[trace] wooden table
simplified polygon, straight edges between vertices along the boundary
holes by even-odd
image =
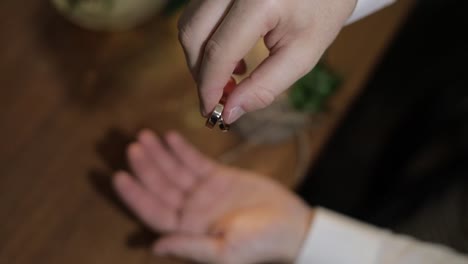
[[[215,157],[238,144],[241,140],[233,134],[225,134],[206,130],[198,113],[198,105],[194,85],[186,69],[182,53],[177,43],[174,18],[155,18],[151,23],[129,32],[109,34],[87,32],[63,21],[45,1],[21,1],[5,0],[0,3],[0,246],[0,264],[45,263],[49,264],[98,263],[181,263],[174,260],[154,258],[145,248],[154,236],[144,230],[122,207],[111,190],[109,182],[112,171],[125,167],[124,148],[138,129],[148,127],[160,133],[173,129],[179,130],[206,153]],[[330,111],[321,125],[311,132],[311,161],[316,157],[327,138],[339,122],[351,102],[358,94],[370,72],[414,1],[407,0],[344,30],[328,53],[327,62],[346,79],[341,91],[330,101]],[[293,141],[275,146],[266,146],[253,149],[248,157],[236,163],[242,166],[270,175],[290,186],[298,180],[291,177],[295,164],[295,146]]]

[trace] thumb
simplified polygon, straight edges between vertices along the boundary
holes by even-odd
[[[203,236],[177,235],[171,235],[164,237],[155,243],[153,247],[153,252],[157,255],[168,255],[203,263],[220,263],[222,246],[222,241],[215,238]]]
[[[252,72],[252,74],[241,82],[236,88],[230,96],[224,110],[225,120],[228,124],[232,123],[245,113],[264,108],[271,104],[277,96],[281,94],[312,69],[319,59],[322,53],[322,49],[310,49],[305,41],[297,40],[271,53],[269,57]]]

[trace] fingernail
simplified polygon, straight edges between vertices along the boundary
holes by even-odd
[[[208,114],[203,105],[202,103],[200,106],[200,112],[203,117],[207,117],[208,115]]]
[[[241,107],[237,106],[230,111],[227,118],[227,122],[230,124],[237,120],[239,118],[243,115],[245,114],[245,112]]]

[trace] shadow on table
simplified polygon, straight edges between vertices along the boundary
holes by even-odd
[[[92,169],[89,174],[89,180],[94,189],[98,193],[127,216],[135,221],[140,222],[134,215],[125,205],[114,190],[112,184],[112,176],[115,171],[122,170],[128,170],[128,166],[125,155],[128,144],[134,140],[133,136],[134,134],[127,133],[120,129],[116,128],[111,128],[107,133],[103,139],[96,144],[96,151],[101,158],[105,163],[108,169]],[[126,242],[128,247],[135,248],[149,247],[157,237],[154,233],[143,225],[140,225],[138,229],[131,233],[128,237]]]

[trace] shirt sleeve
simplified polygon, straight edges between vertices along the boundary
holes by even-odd
[[[409,237],[397,235],[387,231],[370,226],[318,207],[311,229],[298,258],[295,264],[312,264],[316,263],[325,264],[345,264],[349,263],[372,264],[444,264],[448,263],[455,264],[468,264],[468,258],[446,247],[417,241]]]
[[[395,0],[358,0],[357,4],[354,11],[348,20],[346,24],[350,24],[367,16],[393,3],[397,1]]]

